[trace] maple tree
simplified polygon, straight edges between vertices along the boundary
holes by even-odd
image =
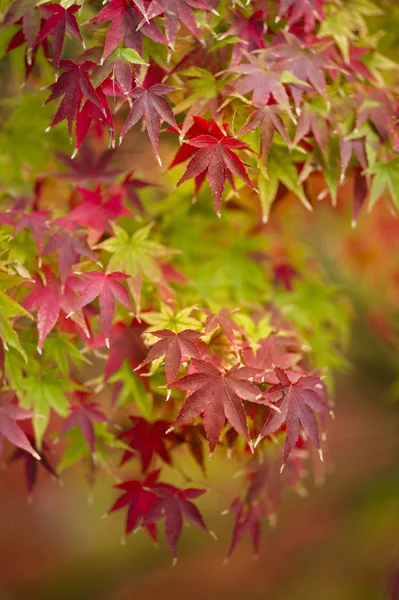
[[[231,2],[215,0],[111,0],[100,7],[97,2],[4,0],[0,5],[0,50],[9,100],[1,103],[0,194],[0,448],[9,466],[23,458],[28,492],[33,493],[40,469],[56,477],[80,461],[89,473],[107,476],[121,494],[108,512],[127,508],[125,534],[144,528],[155,542],[160,521],[175,559],[184,521],[211,534],[196,502],[206,491],[201,484],[189,487],[165,481],[171,473],[182,474],[178,458],[187,455],[206,478],[206,451],[224,453],[245,467],[245,484],[226,508],[234,520],[229,558],[245,533],[250,535],[255,553],[260,552],[262,521],[274,521],[285,488],[303,492],[305,465],[315,448],[323,460],[332,405],[333,372],[343,366],[350,317],[346,302],[300,235],[300,226],[285,224],[283,205],[314,209],[316,199],[336,206],[338,193],[352,185],[352,222],[383,198],[393,213],[399,212],[397,65],[380,52],[378,37],[368,31],[368,17],[380,9],[370,0],[254,0]]]

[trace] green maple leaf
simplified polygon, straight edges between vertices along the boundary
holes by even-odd
[[[368,171],[369,174],[374,175],[373,180],[371,185],[369,205],[369,211],[381,196],[388,190],[397,209],[399,209],[399,158],[394,158],[393,160],[386,162],[376,162]]]
[[[14,330],[10,321],[10,319],[23,316],[33,320],[33,317],[21,306],[13,300],[6,294],[2,291],[0,291],[0,337],[6,350],[10,347],[15,348],[24,358],[27,363],[27,355],[20,343],[18,335]],[[9,281],[5,285],[11,287],[16,284],[10,285],[10,281]]]
[[[262,210],[262,220],[267,223],[271,207],[277,194],[279,182],[283,183],[287,189],[294,193],[307,209],[312,210],[312,208],[299,181],[298,173],[289,150],[281,146],[274,145],[271,150],[268,159],[268,169],[267,174],[261,169],[259,174],[258,185]]]
[[[191,306],[186,308],[176,313],[167,305],[162,304],[160,312],[147,312],[142,315],[143,320],[151,326],[146,331],[146,333],[163,329],[168,329],[175,333],[179,333],[187,329],[199,330],[202,328],[202,324],[198,319],[191,317],[191,313],[197,307]]]
[[[139,275],[143,275],[152,281],[160,281],[162,277],[161,271],[158,260],[161,259],[165,260],[169,256],[174,253],[161,244],[148,239],[148,237],[153,225],[150,224],[140,229],[131,235],[124,229],[118,225],[112,224],[114,236],[101,243],[97,247],[106,251],[112,254],[107,267],[108,272],[121,271],[133,277]]]
[[[50,413],[51,409],[61,416],[66,417],[68,414],[69,404],[64,392],[68,391],[70,388],[69,382],[60,378],[58,369],[50,369],[45,372],[28,374],[28,376],[22,379],[18,392],[21,406],[25,408],[32,408],[37,416],[33,418],[33,425],[37,446],[41,449],[42,440],[50,419]]]
[[[136,404],[141,414],[148,420],[150,420],[152,416],[152,398],[137,375],[133,372],[127,361],[125,361],[121,368],[109,379],[110,383],[123,382],[123,386],[118,399],[118,406],[124,406],[133,402]]]

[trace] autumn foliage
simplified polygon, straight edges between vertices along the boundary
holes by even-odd
[[[371,0],[236,0],[122,0],[52,3],[15,0],[3,7],[2,38],[4,72],[17,72],[24,89],[9,92],[16,102],[4,106],[0,174],[0,339],[0,445],[10,469],[16,459],[24,459],[28,493],[33,492],[40,470],[61,478],[63,471],[83,463],[91,485],[97,472],[104,472],[115,489],[115,502],[108,512],[126,511],[126,535],[142,527],[154,541],[161,526],[175,558],[184,520],[210,534],[195,500],[213,488],[206,480],[208,455],[224,452],[246,471],[241,493],[225,506],[233,516],[230,555],[243,535],[249,533],[257,554],[263,521],[273,522],[285,489],[303,492],[306,465],[322,460],[327,450],[328,424],[332,411],[332,370],[342,367],[349,312],[344,300],[295,231],[295,223],[285,231],[279,207],[284,199],[303,205],[300,219],[305,220],[317,200],[335,205],[340,188],[350,186],[352,221],[383,196],[393,212],[399,209],[398,102],[389,79],[396,65],[378,51],[378,38],[369,34],[368,19],[381,11]],[[176,485],[164,480],[164,465],[180,474],[180,457],[192,460],[201,484]],[[143,176],[131,156],[152,151],[154,177]],[[323,187],[315,197],[311,183],[316,174]]]

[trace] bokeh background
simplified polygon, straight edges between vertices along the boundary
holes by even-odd
[[[232,515],[220,516],[241,485],[237,468],[222,453],[216,454],[208,466],[209,484],[217,487],[198,501],[208,523],[218,536],[217,543],[200,531],[186,529],[182,538],[177,566],[172,568],[171,556],[161,536],[157,550],[143,530],[121,544],[124,514],[101,518],[116,498],[108,479],[100,477],[89,488],[83,467],[65,471],[61,483],[42,473],[31,501],[27,501],[22,464],[5,465],[0,474],[0,600],[130,600],[134,598],[214,599],[333,600],[394,600],[388,591],[389,581],[399,569],[399,401],[399,222],[379,202],[371,214],[361,214],[355,231],[350,226],[352,188],[341,188],[337,210],[321,202],[312,215],[304,212],[288,194],[280,200],[264,230],[266,235],[277,224],[287,223],[284,235],[290,236],[290,227],[295,227],[296,237],[307,244],[312,255],[317,256],[330,280],[338,285],[348,300],[352,323],[345,368],[335,375],[335,419],[329,422],[328,457],[324,481],[315,481],[311,472],[307,479],[308,497],[286,493],[274,529],[264,526],[261,555],[254,562],[249,540],[244,538],[228,564],[224,564],[232,529]],[[396,60],[399,55],[399,5],[385,0],[386,16],[369,23],[375,32],[386,32],[380,47]],[[161,175],[149,148],[147,154],[137,137],[135,147],[124,144],[122,162],[135,168],[142,177],[155,182]],[[31,127],[24,151],[41,139],[48,114],[43,114],[43,120]],[[10,97],[16,83],[3,78],[0,89],[2,96]],[[203,475],[191,465],[183,465],[195,483],[204,484]],[[308,193],[315,198],[322,184],[316,178],[311,180]],[[165,479],[184,486],[184,480],[165,468]],[[16,56],[8,64],[8,69],[21,59]],[[9,148],[16,157],[20,148]],[[62,189],[57,187],[57,195],[62,199]],[[333,308],[326,302],[326,313]]]

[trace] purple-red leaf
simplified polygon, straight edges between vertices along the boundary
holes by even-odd
[[[176,420],[173,425],[173,429],[204,413],[204,426],[211,452],[213,452],[219,440],[226,418],[233,428],[251,445],[247,424],[246,415],[242,400],[256,401],[260,391],[249,379],[257,375],[257,370],[252,368],[235,366],[227,372],[222,372],[208,361],[194,359],[190,362],[197,372],[179,379],[172,383],[171,387],[189,392]]]

